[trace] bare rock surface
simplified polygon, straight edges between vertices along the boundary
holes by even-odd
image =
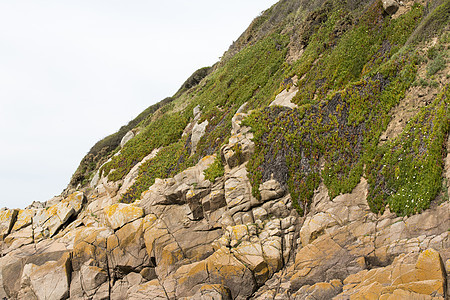
[[[131,139],[135,137],[135,135],[133,131],[132,130],[128,131],[125,135],[121,140],[120,145],[121,148],[123,148],[125,144],[131,140]]]
[[[297,87],[293,87],[288,90],[286,89],[281,92],[277,95],[275,99],[270,105],[271,106],[282,106],[287,107],[292,109],[298,107],[297,105],[291,102],[291,101],[297,93],[298,92],[298,88]]]

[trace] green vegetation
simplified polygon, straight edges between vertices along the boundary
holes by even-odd
[[[282,81],[284,58],[286,54],[287,38],[278,34],[274,34],[240,52],[212,74],[204,85],[193,87],[189,105],[185,108],[183,113],[166,113],[149,123],[141,133],[122,148],[120,155],[113,157],[112,161],[104,166],[102,172],[108,174],[108,179],[114,181],[122,179],[131,169],[154,149],[163,147],[154,159],[148,161],[141,166],[137,180],[133,185],[123,196],[121,201],[129,203],[140,198],[142,192],[149,188],[154,182],[156,178],[166,178],[172,176],[186,168],[195,165],[202,157],[216,153],[229,138],[231,129],[231,118],[239,107],[245,102],[249,102],[255,105],[263,103],[267,104]],[[182,132],[191,119],[192,115],[192,109],[198,104],[202,109],[202,118],[197,122],[209,121],[205,135],[200,139],[195,153],[191,153],[189,140],[181,139]],[[222,172],[217,164],[210,169],[212,179]],[[177,100],[171,104],[176,105]]]
[[[410,215],[421,211],[429,207],[430,203],[441,190],[442,184],[443,155],[445,150],[444,144],[448,135],[450,116],[448,106],[450,98],[450,90],[448,86],[432,104],[422,109],[418,115],[411,120],[401,135],[396,139],[380,147],[373,159],[367,166],[367,171],[369,186],[368,202],[373,211],[383,211],[386,204],[389,204],[390,210],[400,215]]]
[[[448,31],[448,27],[450,18],[450,2],[446,0],[433,0],[428,4],[428,8],[431,12],[427,14],[423,22],[418,26],[417,30],[413,33],[409,39],[409,42],[415,44],[429,40],[435,36],[439,36],[443,32]]]
[[[438,53],[433,59],[427,66],[427,75],[430,76],[434,75],[436,73],[441,70],[445,68],[446,64],[446,61],[442,54]]]
[[[314,192],[322,179],[328,189],[331,198],[343,193],[350,192],[357,184],[363,174],[364,166],[377,151],[378,138],[390,120],[389,112],[404,95],[405,91],[414,81],[417,70],[417,56],[410,50],[405,49],[400,52],[401,47],[420,21],[423,9],[416,4],[409,13],[393,20],[383,15],[381,3],[377,2],[358,20],[341,22],[350,18],[350,14],[336,7],[330,13],[328,18],[311,38],[302,58],[295,65],[296,74],[302,78],[298,84],[301,88],[294,100],[301,107],[293,110],[277,108],[268,108],[253,114],[246,120],[246,124],[252,127],[255,135],[256,151],[248,165],[254,196],[259,197],[259,185],[273,174],[278,181],[288,186],[296,208],[303,214],[307,209]],[[345,31],[341,36],[336,36],[335,31]]]
[[[310,42],[302,57],[294,66],[297,76],[302,79],[297,84],[302,87],[293,100],[297,104],[315,103],[334,91],[342,89],[350,82],[358,80],[365,75],[372,73],[383,63],[387,61],[405,43],[407,38],[419,23],[423,10],[420,5],[415,4],[409,13],[393,20],[388,17],[383,17],[383,9],[380,1],[374,3],[360,19],[352,20],[351,13],[342,9],[337,2],[333,10],[323,12],[328,14],[328,18],[312,37]]]
[[[114,156],[111,161],[102,168],[102,172],[108,175],[108,179],[112,181],[116,181],[123,178],[131,169],[135,165],[139,162],[154,149],[166,146],[179,140],[184,129],[188,123],[188,118],[187,114],[182,115],[178,114],[165,114],[158,119],[149,124],[143,131],[125,145],[121,150],[120,155]]]
[[[122,197],[121,202],[130,203],[140,198],[141,194],[146,190],[154,183],[156,178],[167,178],[175,175],[188,167],[193,165],[193,160],[189,158],[188,150],[185,146],[185,144],[182,140],[171,144],[161,149],[156,157],[142,164],[139,170],[139,175],[136,180],[136,181],[126,192]]]
[[[158,179],[170,177],[195,164],[206,155],[217,153],[230,137],[232,116],[246,102],[245,111],[254,111],[244,122],[254,133],[255,153],[247,165],[254,196],[259,197],[259,185],[272,177],[289,189],[295,208],[301,213],[306,213],[315,190],[322,181],[327,187],[331,198],[352,191],[364,175],[369,181],[368,203],[374,212],[382,212],[388,203],[391,210],[400,215],[412,214],[427,208],[442,188],[442,158],[444,141],[448,134],[448,87],[412,120],[398,138],[379,146],[380,137],[390,123],[392,110],[405,96],[407,89],[413,85],[440,87],[435,74],[445,68],[448,60],[447,45],[450,35],[446,31],[450,18],[448,1],[434,0],[426,9],[416,2],[410,11],[394,19],[384,13],[381,1],[370,2],[366,7],[359,7],[365,3],[331,0],[323,2],[317,1],[281,1],[256,19],[219,63],[212,67],[199,69],[186,81],[174,97],[157,106],[148,109],[125,128],[94,147],[100,159],[85,160],[78,181],[86,181],[88,173],[118,150],[118,143],[125,132],[138,126],[141,132],[123,147],[101,170],[112,181],[119,181],[138,163],[156,148],[161,148],[156,156],[141,165],[136,181],[120,200],[129,203],[134,201]],[[197,122],[208,121],[205,134],[200,140],[194,153],[191,148],[191,136],[182,134],[187,125],[193,121],[192,109],[198,105],[201,109],[201,117]],[[299,108],[266,107],[282,89],[290,89],[294,75],[298,77],[299,90],[292,101]],[[224,175],[224,167],[218,154],[215,161],[204,173],[206,178],[212,182]],[[419,50],[419,43],[428,40],[431,36],[440,38],[436,46],[429,49],[426,56]],[[303,54],[290,65],[286,59],[290,45]],[[427,78],[416,78],[417,70],[426,64]]]
[[[70,185],[75,187],[79,184],[86,185],[93,171],[97,169],[110,158],[120,144],[121,141],[127,132],[133,129],[145,120],[150,118],[157,110],[173,101],[173,98],[169,97],[147,108],[135,118],[129,122],[126,126],[122,126],[119,131],[106,137],[95,144],[81,161],[79,166],[71,179]]]
[[[214,183],[216,179],[223,176],[224,174],[224,167],[219,156],[216,156],[216,157],[214,161],[204,172],[205,178],[211,182]]]
[[[204,67],[197,70],[185,81],[181,87],[177,92],[176,95],[180,95],[191,88],[197,86],[201,81],[204,78],[212,71],[212,67]]]

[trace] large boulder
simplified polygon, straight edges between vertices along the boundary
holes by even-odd
[[[70,293],[71,299],[83,299],[86,297],[93,297],[99,290],[104,283],[108,281],[108,275],[107,271],[103,269],[91,264],[95,264],[95,261],[91,260],[82,265],[80,270],[76,272],[72,273],[72,280],[70,286]]]
[[[258,285],[262,285],[269,278],[270,272],[269,267],[267,263],[264,258],[263,249],[259,243],[243,242],[237,247],[232,249],[232,252],[237,259],[242,262],[251,270]]]
[[[12,233],[13,232],[17,231],[32,224],[32,218],[34,217],[35,211],[36,210],[30,209],[26,209],[24,210],[20,210],[18,213],[17,218],[12,229]]]
[[[259,190],[260,190],[261,200],[265,202],[266,201],[275,199],[283,197],[285,193],[285,190],[278,181],[274,180],[272,175],[272,178],[269,180],[261,184]]]
[[[248,299],[256,289],[257,285],[251,271],[241,262],[231,254],[229,250],[225,248],[222,248],[218,250],[206,260],[210,283],[221,284],[230,290],[233,299]]]
[[[6,254],[25,245],[28,245],[34,243],[33,232],[32,226],[28,226],[18,231],[15,231],[8,235],[4,240],[5,246],[6,246],[4,250],[3,249],[3,254]]]
[[[119,229],[112,235],[107,238],[108,266],[110,270],[109,273],[115,278],[121,278],[131,272],[140,272],[145,267],[149,266],[154,267],[151,262],[149,257],[147,254],[143,236],[143,219],[141,218],[125,225]]]
[[[64,245],[56,242],[54,243],[42,242],[38,244],[26,246],[0,259],[1,278],[3,282],[3,289],[9,299],[23,298],[28,299],[23,295],[36,295],[33,297],[27,297],[31,299],[59,299],[68,293],[70,274],[70,253]],[[43,282],[48,282],[47,287]]]
[[[144,240],[148,256],[155,262],[157,267],[156,270],[159,276],[163,276],[164,277],[178,268],[178,262],[184,258],[184,253],[175,239],[170,233],[165,223],[155,215],[149,214],[144,219]]]
[[[155,279],[144,283],[132,288],[128,293],[127,299],[132,300],[148,299],[161,300],[167,300],[167,295],[164,288],[162,287],[157,279]]]
[[[226,300],[230,300],[232,299],[230,290],[225,286],[221,284],[206,284],[202,286],[201,287],[197,293],[193,296],[193,299],[203,299]]]
[[[83,265],[84,265],[92,259],[95,261],[95,265],[104,270],[108,270],[107,253],[107,238],[113,234],[111,228],[99,227],[82,227],[76,231],[73,246],[73,250],[72,267],[74,271],[79,271]]]
[[[320,213],[307,217],[300,231],[300,238],[303,246],[305,246],[309,243],[311,239],[315,239],[318,235],[318,234],[323,233],[325,228],[331,227],[338,224],[335,218],[329,213],[320,212]]]
[[[34,235],[36,240],[41,240],[45,238],[52,237],[58,232],[60,228],[68,222],[70,218],[77,216],[85,203],[85,195],[81,192],[76,192],[62,200],[45,209],[36,210],[35,214],[33,217],[33,225]]]
[[[0,240],[2,240],[11,232],[19,210],[15,209],[3,209],[1,210],[0,211]]]
[[[129,299],[129,294],[134,292],[134,290],[137,290],[139,285],[144,282],[144,278],[138,273],[130,273],[123,278],[123,279],[115,281],[114,285],[111,290],[110,300],[116,300]]]
[[[69,295],[69,287],[71,275],[70,257],[70,253],[66,253],[57,261],[47,261],[41,265],[36,265],[32,263],[24,265],[21,283],[25,284],[29,282],[31,289],[38,300],[55,299],[67,299]]]
[[[226,175],[225,186],[225,199],[228,207],[232,215],[233,213],[240,211],[248,211],[251,207],[259,204],[256,198],[253,197],[252,192],[252,188],[248,179],[247,175],[247,171],[245,165],[242,165],[238,167],[233,169]]]
[[[386,267],[365,270],[347,277],[344,281],[343,293],[338,296],[337,299],[359,298],[363,299],[372,298],[377,299],[381,297],[384,299],[430,299],[433,297],[438,297],[435,299],[443,299],[445,292],[445,270],[439,253],[433,249],[427,249],[417,256],[417,253],[403,254],[397,257],[392,264]]]
[[[196,122],[192,130],[191,143],[191,153],[195,153],[197,146],[200,140],[203,136],[205,134],[207,125],[209,124],[207,119],[201,123]]]
[[[131,140],[135,135],[133,131],[131,130],[129,131],[125,134],[121,140],[120,145],[121,148],[123,148],[125,144]]]
[[[125,225],[126,224],[143,217],[144,213],[143,209],[137,206],[131,204],[117,203],[119,204],[114,204],[110,206],[105,207],[104,210],[106,221],[111,228],[115,230]]]

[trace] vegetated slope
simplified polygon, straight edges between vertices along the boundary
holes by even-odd
[[[34,203],[24,210],[0,209],[0,298],[15,299],[240,299],[444,299],[450,292],[449,184],[450,177],[449,100],[450,1],[406,2],[397,8],[394,1],[321,1],[282,0],[259,16],[214,66],[197,70],[174,95],[149,108],[116,133],[97,143],[83,160],[63,195],[42,203]]]
[[[414,213],[428,207],[441,190],[444,142],[448,134],[448,80],[442,72],[448,61],[448,1],[432,1],[425,6],[419,3],[400,8],[403,12],[393,18],[384,12],[381,1],[281,1],[253,21],[248,30],[233,44],[220,62],[211,69],[202,69],[196,72],[174,97],[151,107],[116,134],[98,143],[83,161],[72,181],[73,185],[80,183],[86,184],[93,171],[118,149],[112,150],[127,130],[136,127],[141,132],[123,147],[120,153],[99,170],[111,181],[120,181],[135,165],[156,148],[162,148],[158,155],[141,165],[136,183],[121,197],[124,202],[133,202],[158,178],[166,178],[194,165],[204,156],[217,152],[230,136],[231,118],[242,104],[247,103],[246,111],[255,110],[247,122],[254,130],[257,149],[248,166],[255,196],[259,197],[258,186],[272,175],[288,188],[299,212],[306,210],[314,191],[322,180],[326,184],[332,197],[352,190],[364,174],[370,181],[369,203],[373,211],[382,211],[387,203],[396,212],[402,215]],[[414,118],[401,136],[382,145],[378,142],[392,117],[393,108],[405,97],[405,92],[413,86],[431,87],[436,95]],[[201,118],[198,122],[208,121],[206,132],[199,141],[195,153],[191,151],[191,136],[181,134],[194,117],[192,111],[195,106],[200,106]],[[295,84],[299,89],[292,101],[299,106],[294,109],[267,106],[278,92],[293,85],[294,76],[299,79]],[[417,71],[425,66],[427,71],[422,77]],[[98,154],[100,158],[90,159]]]

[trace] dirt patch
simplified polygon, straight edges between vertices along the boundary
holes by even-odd
[[[396,19],[402,15],[403,15],[410,11],[415,1],[400,1],[399,4],[400,4],[399,8],[396,13],[392,15],[392,19]],[[425,2],[423,1],[422,1],[420,2]]]

